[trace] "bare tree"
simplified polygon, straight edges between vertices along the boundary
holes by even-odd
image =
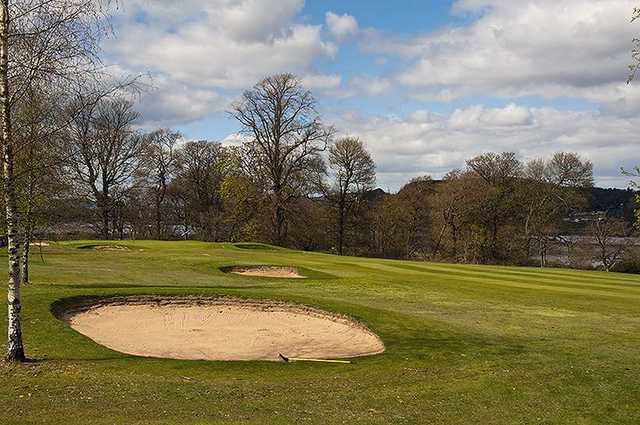
[[[579,154],[573,153],[558,152],[550,160],[538,159],[530,161],[525,168],[523,187],[524,191],[524,233],[527,259],[531,253],[531,245],[534,241],[538,246],[541,268],[546,265],[547,250],[551,241],[558,238],[559,222],[571,209],[575,209],[585,201],[580,189],[587,189],[593,186],[593,166],[591,162],[580,158]]]
[[[309,169],[317,168],[319,164],[318,153],[325,149],[334,132],[332,128],[323,126],[316,111],[316,102],[311,93],[303,88],[299,80],[291,74],[279,74],[264,79],[251,89],[245,92],[240,101],[233,105],[231,114],[243,125],[243,133],[251,139],[247,146],[255,155],[257,167],[254,171],[264,178],[272,196],[273,212],[272,229],[274,243],[281,244],[285,243],[287,212],[289,204],[306,187],[304,178]]]
[[[220,189],[227,171],[227,155],[224,147],[217,143],[205,141],[193,141],[187,143],[176,152],[176,174],[174,185],[178,195],[182,200],[188,221],[198,232],[201,238],[208,240],[219,240],[220,233],[220,224],[222,220],[222,195]]]
[[[461,238],[461,233],[466,215],[466,209],[470,207],[467,201],[469,196],[476,188],[472,181],[468,177],[469,173],[465,173],[460,170],[453,170],[444,177],[442,186],[437,191],[434,201],[436,211],[440,225],[440,229],[435,237],[434,249],[433,250],[434,255],[439,255],[445,241],[445,234],[448,229],[449,255],[453,260],[458,260],[459,250],[459,241]]]
[[[628,66],[630,71],[627,83],[630,83],[635,77],[640,66],[640,38],[634,38],[633,41],[634,46],[631,53],[632,57],[632,64]],[[635,7],[632,14],[631,22],[633,22],[640,18],[640,7]]]
[[[99,228],[103,239],[112,238],[111,228],[112,214],[117,203],[130,189],[134,174],[138,168],[140,156],[144,149],[146,140],[131,127],[139,114],[133,110],[132,102],[119,98],[101,101],[84,113],[75,117],[69,131],[69,140],[71,144],[71,154],[69,158],[69,166],[79,185],[79,189],[85,192],[95,203],[100,213]]]
[[[491,260],[497,260],[505,253],[500,251],[498,241],[500,230],[508,223],[514,219],[515,196],[518,179],[522,177],[522,164],[511,151],[501,153],[489,153],[478,156],[467,161],[467,167],[479,177],[481,185],[478,189],[483,195],[476,210],[476,220],[488,235],[486,243],[484,256]]]
[[[373,188],[375,181],[375,163],[361,141],[357,138],[347,137],[339,140],[329,148],[329,168],[335,173],[335,180],[332,188],[328,191],[327,196],[337,212],[337,249],[339,255],[343,255],[345,236],[345,230],[355,203],[359,200],[364,192]]]
[[[175,175],[176,167],[176,145],[182,137],[180,133],[165,129],[159,129],[145,136],[147,140],[145,144],[141,159],[141,165],[138,173],[138,177],[144,189],[148,190],[151,195],[154,208],[155,234],[155,238],[161,239],[165,236],[163,215],[164,213],[163,209],[166,199],[169,185]]]
[[[631,233],[630,229],[623,219],[619,219],[605,214],[604,216],[592,221],[590,227],[591,234],[596,245],[596,252],[595,259],[598,260],[606,271],[610,271],[622,258],[626,250],[633,244],[629,237]]]

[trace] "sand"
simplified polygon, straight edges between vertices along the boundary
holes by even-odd
[[[36,242],[32,242],[28,245],[32,246],[41,247],[46,247],[50,246],[50,243],[46,241],[34,241]]]
[[[240,275],[247,276],[267,277],[274,278],[306,278],[302,275],[293,267],[275,266],[238,266],[229,268],[228,272]]]
[[[92,247],[93,249],[101,251],[126,251],[130,249],[126,247],[119,245],[97,245]]]
[[[138,356],[198,360],[260,360],[279,361],[279,352],[288,357],[331,359],[346,358],[377,354],[384,351],[384,345],[381,340],[364,326],[347,318],[307,307],[268,301],[245,300],[230,298],[205,299],[201,298],[165,299],[143,298],[111,301],[67,313],[64,317],[72,328],[100,344],[119,352]]]

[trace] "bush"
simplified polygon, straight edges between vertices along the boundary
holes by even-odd
[[[626,251],[624,256],[612,269],[612,271],[626,273],[640,274],[640,248],[635,247]]]

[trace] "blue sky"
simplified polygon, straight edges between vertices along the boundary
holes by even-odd
[[[636,130],[639,124],[640,96],[636,85],[625,85],[633,38],[639,33],[640,24],[632,25],[629,20],[634,0],[525,0],[517,2],[500,0],[419,1],[255,0],[128,0],[115,19],[117,36],[104,44],[110,61],[122,72],[150,74],[154,89],[142,96],[139,105],[146,127],[171,127],[181,130],[187,138],[231,141],[239,126],[225,113],[234,99],[264,76],[279,72],[295,72],[317,97],[322,118],[342,133],[360,137],[376,159],[379,186],[395,190],[412,177],[428,174],[438,178],[451,169],[465,166],[463,161],[486,151],[514,151],[524,160],[548,156],[557,151],[575,151],[594,162],[598,185],[626,187],[629,179],[620,175],[620,166],[630,167],[640,163]]]

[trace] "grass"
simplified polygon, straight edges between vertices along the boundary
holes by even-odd
[[[23,290],[25,345],[32,364],[0,366],[0,424],[8,424],[274,424],[313,423],[322,424],[640,424],[640,276],[552,269],[436,264],[332,256],[291,250],[193,242],[117,242],[130,250],[104,251],[77,248],[102,242],[88,241],[57,244],[44,248],[44,263],[35,252],[32,270],[34,283]],[[163,294],[228,295],[294,301],[349,315],[366,323],[387,345],[383,355],[359,359],[350,365],[254,362],[213,362],[139,358],[118,353],[97,345],[56,319],[50,311],[70,298],[131,294]],[[295,265],[304,270],[309,279],[291,280],[245,277],[223,273],[219,268],[237,264]]]

